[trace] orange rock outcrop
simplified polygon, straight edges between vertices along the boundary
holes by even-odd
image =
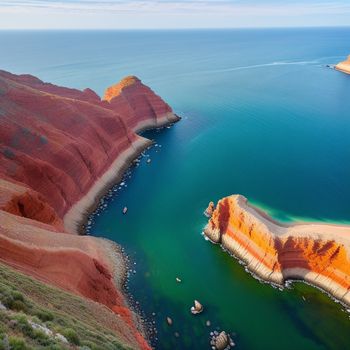
[[[335,70],[336,69],[345,73],[350,74],[350,56],[348,56],[348,58],[346,60],[339,63],[335,66]]]
[[[266,281],[281,285],[288,279],[300,279],[321,288],[345,304],[350,304],[350,227],[348,226],[312,223],[306,224],[284,225],[275,221],[262,211],[248,204],[245,197],[238,195],[232,195],[219,201],[213,214],[204,230],[205,235],[215,243],[219,243],[236,257],[245,262],[249,270],[258,277]]]
[[[179,119],[165,102],[136,77],[128,77],[114,87],[107,89],[105,100],[101,100],[97,94],[89,89],[83,91],[51,85],[29,75],[16,75],[0,70],[0,260],[36,278],[105,305],[116,313],[124,325],[121,329],[128,329],[127,334],[119,334],[131,348],[149,349],[148,344],[138,330],[133,312],[129,308],[122,293],[115,282],[124,274],[123,258],[113,243],[100,239],[76,235],[79,225],[106,187],[117,179],[133,160],[151,142],[135,133],[146,127],[156,127],[174,122]]]

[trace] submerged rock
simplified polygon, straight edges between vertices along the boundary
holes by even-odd
[[[197,300],[194,300],[194,306],[191,307],[191,313],[194,314],[198,314],[202,312],[204,308],[203,309],[203,305]]]
[[[231,338],[230,337],[225,331],[221,331],[220,333],[216,332],[212,332],[210,333],[212,337],[210,344],[214,350],[228,350],[235,345]]]
[[[229,340],[228,336],[225,331],[222,331],[217,337],[215,342],[215,346],[217,350],[224,350],[229,344]]]

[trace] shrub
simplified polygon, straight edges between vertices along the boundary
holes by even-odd
[[[9,339],[9,343],[11,350],[28,350],[28,348],[23,338],[15,337],[16,336],[11,336]]]
[[[49,346],[45,349],[50,350],[65,350],[66,348],[61,346],[57,344],[54,344]]]
[[[7,335],[6,334],[2,334],[0,337],[0,350],[9,350],[10,348],[9,339]]]
[[[80,341],[78,336],[76,332],[71,328],[65,328],[62,333],[67,339],[67,340],[73,344],[78,345],[80,344]]]
[[[12,296],[8,293],[4,291],[1,294],[1,300],[5,307],[10,308],[11,305],[14,300]]]
[[[25,314],[21,313],[14,315],[13,318],[14,319],[18,321],[18,323],[23,324],[27,324],[28,322],[27,323],[27,318]]]
[[[17,322],[17,327],[20,329],[23,334],[32,338],[34,338],[34,334],[33,330],[31,326],[28,322],[26,316],[23,314],[19,314],[14,317],[14,319],[16,319],[18,323]]]
[[[59,324],[61,326],[65,327],[67,324],[66,320],[62,319],[64,318],[60,318],[57,320],[57,324]]]
[[[11,304],[10,303],[10,307],[12,310],[19,311],[27,312],[27,307],[23,301],[19,300],[13,300]]]
[[[32,339],[39,343],[39,344],[43,346],[47,346],[51,344],[52,342],[52,340],[42,331],[38,329],[34,329],[32,335]]]
[[[24,302],[24,299],[23,294],[19,293],[21,292],[15,291],[11,291],[11,294],[14,300],[18,300]]]
[[[33,332],[33,338],[39,340],[43,340],[48,339],[48,336],[42,331],[38,329],[34,329]]]
[[[52,313],[48,311],[42,310],[40,310],[35,313],[35,314],[40,320],[44,322],[51,321],[55,318],[54,317]]]
[[[0,337],[0,350],[9,350],[10,348],[9,340],[7,335],[2,336],[4,337]]]
[[[84,347],[89,349],[92,350],[96,350],[97,348],[94,343],[91,343],[93,342],[87,340],[87,341],[82,342],[82,349],[84,349]]]
[[[3,303],[6,307],[16,311],[21,311],[26,312],[28,311],[28,307],[23,295],[17,291],[11,290],[12,291],[6,290],[2,290],[1,293],[1,299]]]

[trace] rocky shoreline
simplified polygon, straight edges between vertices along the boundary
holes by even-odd
[[[114,185],[115,187],[123,181],[126,171],[132,167],[135,160],[139,158],[141,154],[154,143],[150,140],[141,137],[133,146],[133,149],[129,149],[116,159],[107,171],[81,200],[77,202],[67,214],[64,219],[65,229],[72,233],[83,235],[87,235],[86,224],[100,207],[100,201]],[[109,267],[113,273],[113,278],[116,285],[117,289],[123,291],[124,296],[129,309],[133,311],[133,321],[139,331],[147,341],[151,326],[144,322],[140,312],[137,308],[127,290],[128,275],[131,268],[130,261],[122,246],[113,241],[104,238],[89,236],[96,240],[98,244],[103,246],[106,252],[106,257],[109,261]],[[163,118],[162,122],[155,126],[151,123],[144,123],[138,126],[137,132],[140,133],[147,130],[160,129],[171,126],[181,119],[172,113],[172,117],[168,115]]]
[[[117,157],[110,167],[92,187],[87,194],[83,197],[68,211],[63,220],[65,228],[68,232],[81,235],[86,235],[86,224],[89,218],[99,207],[100,200],[104,197],[110,188],[116,185],[120,184],[127,170],[132,166],[134,161],[148,148],[153,144],[154,141],[141,137],[130,148]],[[123,250],[123,248],[116,243],[107,239],[94,237],[99,245],[103,246],[107,254],[106,257],[110,262],[109,267],[113,274],[113,279],[118,290],[123,291],[124,296],[127,306],[132,312],[133,323],[143,337],[149,342],[148,336],[151,332],[148,326],[143,320],[140,312],[132,302],[132,298],[127,292],[128,271],[130,268],[130,263],[129,258]],[[171,112],[163,117],[156,124],[147,121],[138,124],[135,132],[141,133],[147,130],[159,129],[171,126],[181,118]]]
[[[350,305],[350,296],[348,292],[350,284],[349,270],[350,272],[349,251],[350,227],[342,225],[312,224],[280,225],[259,210],[248,204],[244,197],[237,195],[224,198],[218,204],[209,222],[204,229],[204,233],[212,242],[220,244],[227,251],[242,262],[251,273],[259,279],[277,286],[284,286],[287,281],[300,280],[317,287],[345,305]]]
[[[116,243],[110,240],[101,237],[97,238],[93,237],[98,241],[98,244],[102,245],[106,253],[106,257],[110,260],[110,264],[114,282],[118,290],[122,291],[125,301],[126,306],[131,312],[132,321],[134,325],[138,331],[147,342],[150,343],[149,334],[149,326],[144,322],[140,312],[135,306],[132,301],[132,297],[128,294],[127,289],[128,275],[131,268],[131,263],[127,255],[122,247]]]
[[[104,197],[110,188],[120,183],[121,182],[126,171],[132,166],[134,161],[147,149],[152,146],[153,141],[140,136],[132,145],[132,146],[117,157],[107,171],[97,180],[86,194],[77,202],[70,209],[65,215],[63,219],[65,230],[71,233],[82,235],[86,234],[86,224],[91,214],[98,209],[100,199]],[[148,122],[142,123],[142,125],[138,125],[136,132],[141,133],[148,130],[161,129],[165,127],[169,127],[180,120],[180,117],[172,113],[169,113],[162,118],[161,121],[156,124]]]
[[[86,222],[88,217],[98,206],[99,201],[104,195],[108,189],[121,180],[125,172],[139,155],[152,144],[152,141],[144,138],[140,138],[133,143],[131,148],[125,150],[122,154],[117,157],[107,171],[95,182],[87,193],[77,202],[76,202],[66,214],[63,220],[65,229],[70,233],[83,234],[83,227]]]

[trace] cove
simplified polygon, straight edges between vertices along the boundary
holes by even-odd
[[[203,349],[209,346],[209,332],[218,327],[235,333],[234,339],[238,349],[279,348],[293,349],[297,346],[302,349],[335,349],[345,346],[350,340],[347,331],[349,325],[348,314],[327,296],[316,289],[303,283],[293,283],[289,289],[281,291],[256,280],[240,265],[217,246],[213,246],[201,237],[201,231],[206,222],[202,212],[205,207],[205,200],[191,200],[191,190],[196,184],[195,178],[182,190],[183,176],[179,171],[181,156],[177,155],[181,128],[185,128],[186,119],[169,129],[147,132],[146,136],[155,140],[160,147],[154,147],[148,151],[138,167],[133,169],[125,181],[126,185],[107,201],[107,208],[98,215],[93,216],[94,223],[92,231],[111,239],[116,239],[125,249],[131,260],[131,270],[128,288],[149,322],[155,322],[158,333],[152,340],[157,349]],[[203,314],[196,316],[191,315],[189,309],[195,297],[206,306]],[[173,169],[163,172],[166,163],[174,163]],[[175,323],[170,328],[165,321],[168,315]],[[129,206],[127,215],[122,214],[123,205]],[[174,280],[178,276],[183,280],[180,284]],[[330,331],[338,335],[334,338],[329,337]],[[207,320],[211,321],[210,328],[205,325]],[[180,189],[184,196],[179,198],[178,193]],[[152,159],[151,164],[146,163],[148,158]],[[145,226],[149,234],[144,236]],[[174,332],[181,334],[178,339]]]
[[[106,237],[122,245],[134,264],[128,285],[130,293],[150,322],[154,321],[158,332],[154,344],[157,349],[209,349],[209,332],[217,327],[235,333],[236,349],[345,349],[350,343],[348,314],[326,295],[302,283],[293,284],[291,289],[279,291],[252,278],[241,265],[220,249],[203,239],[201,232],[207,221],[202,213],[210,200],[215,201],[230,194],[240,193],[269,212],[275,219],[287,221],[305,217],[315,221],[348,222],[350,213],[349,158],[350,154],[349,77],[324,66],[339,62],[347,56],[350,30],[346,28],[314,29],[142,32],[37,32],[0,34],[0,44],[8,48],[1,56],[2,68],[15,72],[29,72],[54,83],[80,88],[91,87],[101,94],[105,86],[128,74],[138,75],[168,102],[183,119],[172,128],[147,133],[160,147],[154,147],[147,152],[152,160],[149,165],[144,158],[123,187],[107,201],[107,207],[96,216],[90,234]],[[205,307],[203,314],[194,317],[189,310],[196,297]],[[168,315],[174,320],[170,328],[164,320]],[[128,214],[122,215],[123,206],[128,206]],[[20,54],[26,48],[26,61]],[[175,277],[183,279],[181,284],[176,283]],[[204,325],[207,320],[211,321],[211,328]]]

